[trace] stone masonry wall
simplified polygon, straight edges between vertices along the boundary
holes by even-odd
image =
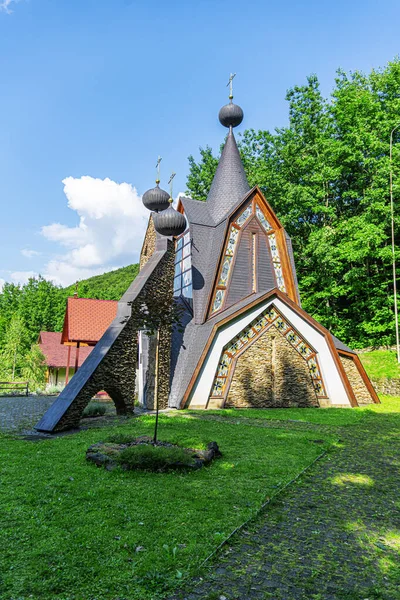
[[[150,215],[148,225],[145,236],[141,252],[139,265],[141,270],[151,257],[155,251],[156,245],[156,232],[154,226],[152,215]]]
[[[77,395],[70,407],[57,424],[55,431],[58,431],[78,427],[83,411],[94,395],[101,390],[105,390],[115,403],[117,414],[128,414],[134,411],[137,344],[137,332],[132,322],[128,322],[100,364],[82,389]]]
[[[400,379],[379,378],[381,379],[371,379],[371,382],[375,390],[378,394],[390,395],[395,396],[400,396]]]
[[[273,328],[270,328],[243,353],[238,359],[233,375],[225,406],[246,407],[296,407],[319,406],[319,405],[306,362],[283,336]]]
[[[353,359],[349,357],[340,355],[340,359],[355,395],[357,401],[359,405],[371,404],[374,402],[363,380]]]
[[[141,307],[145,304],[150,312],[166,305],[173,300],[174,248],[174,244],[168,241],[168,249],[159,263],[147,280],[139,294],[132,303],[131,316],[106,354],[56,426],[55,431],[60,431],[78,426],[83,410],[97,392],[104,389],[113,400],[118,414],[132,414],[134,410],[138,331],[141,326],[140,317]],[[167,342],[170,335],[168,327],[160,333],[159,364],[159,401],[160,407],[168,406],[170,346]]]

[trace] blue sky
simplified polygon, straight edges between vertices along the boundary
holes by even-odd
[[[400,6],[397,0],[351,0],[287,2],[213,0],[161,2],[157,0],[0,0],[0,200],[2,217],[0,227],[0,281],[24,281],[29,274],[39,272],[62,284],[136,261],[147,217],[139,196],[154,183],[156,155],[161,154],[164,187],[172,169],[176,172],[174,193],[184,191],[188,167],[187,156],[207,144],[218,149],[225,133],[217,118],[219,108],[227,101],[227,80],[231,71],[236,72],[234,100],[244,108],[245,118],[240,130],[250,127],[271,129],[287,124],[286,89],[304,82],[309,73],[317,73],[324,95],[333,88],[336,68],[367,71],[384,65],[400,53],[399,34]]]

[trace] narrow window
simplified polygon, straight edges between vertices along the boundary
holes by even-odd
[[[252,237],[252,292],[257,292],[257,234],[253,232]]]

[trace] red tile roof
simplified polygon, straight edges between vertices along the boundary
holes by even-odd
[[[67,306],[62,334],[61,343],[79,341],[89,343],[97,343],[116,316],[118,303],[117,301],[99,300],[93,299],[69,297],[67,302]]]
[[[46,358],[46,366],[51,367],[62,368],[67,366],[68,346],[63,345],[61,342],[61,333],[57,332],[47,332],[41,331],[39,337],[39,345]],[[94,346],[84,346],[80,348],[79,355],[78,366],[80,367],[84,361],[94,348]],[[71,347],[70,362],[70,367],[74,369],[75,363],[76,351],[76,347]]]

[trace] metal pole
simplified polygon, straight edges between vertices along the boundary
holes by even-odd
[[[394,133],[400,126],[399,122],[392,130],[390,136],[390,195],[391,217],[391,230],[392,252],[393,280],[394,305],[395,319],[396,338],[397,358],[399,364],[400,362],[400,352],[399,329],[398,317],[397,302],[397,292],[396,271],[395,248],[394,214],[393,191],[393,183],[392,160],[393,138]]]

